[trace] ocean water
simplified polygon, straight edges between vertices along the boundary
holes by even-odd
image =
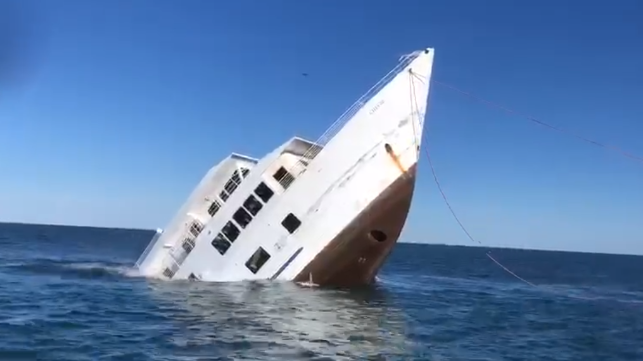
[[[435,360],[643,360],[643,257],[511,250],[492,250],[495,257],[521,276],[538,285],[534,288],[517,280],[487,259],[483,248],[400,244],[382,271],[377,285],[353,290],[303,288],[293,284],[256,282],[225,284],[150,281],[137,276],[131,266],[153,234],[146,231],[28,225],[0,224],[0,360]]]

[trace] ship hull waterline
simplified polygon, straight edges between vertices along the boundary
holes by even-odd
[[[373,283],[377,274],[396,244],[407,219],[414,191],[416,176],[416,163],[399,177],[376,198],[301,271],[295,278],[294,282],[311,282],[318,286],[343,287],[350,287],[368,285]]]

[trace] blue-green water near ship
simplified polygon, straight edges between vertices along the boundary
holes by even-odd
[[[10,224],[0,224],[0,360],[351,360],[643,360],[643,257],[498,249],[492,253],[507,266],[539,287],[532,287],[517,280],[488,260],[485,248],[399,244],[380,274],[380,281],[372,287],[350,290],[310,289],[287,283],[241,283],[219,284],[152,281],[137,277],[131,266],[153,234],[149,231]]]

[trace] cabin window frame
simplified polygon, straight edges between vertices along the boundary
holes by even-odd
[[[195,220],[190,224],[188,231],[188,232],[196,238],[201,234],[205,227],[205,225],[199,221]]]
[[[229,249],[232,245],[232,244],[226,237],[223,233],[219,232],[218,232],[211,242],[210,242],[212,246],[218,253],[222,255],[222,256],[226,254]],[[225,245],[225,247],[220,248],[216,245]]]
[[[235,222],[241,229],[242,230],[248,227],[248,225],[252,222],[253,218],[253,217],[243,206],[241,207],[240,207],[233,213],[232,218]]]
[[[259,200],[261,200],[265,205],[275,194],[275,192],[266,182],[262,181],[254,188],[253,194],[257,196]],[[264,198],[265,195],[265,200]]]
[[[176,272],[171,269],[170,267],[166,267],[163,272],[163,275],[168,278],[171,279],[173,278]]]
[[[234,243],[241,233],[241,229],[231,220],[229,220],[222,228],[220,232],[221,233],[223,234],[230,243]],[[232,232],[233,234],[232,236],[228,235],[228,230],[236,230]]]
[[[259,247],[248,259],[245,263],[246,268],[255,275],[266,265],[266,263],[270,260],[271,256],[269,252],[267,252],[263,247]],[[253,260],[255,268],[251,267]]]
[[[195,248],[195,244],[192,239],[188,238],[185,238],[182,243],[181,246],[184,251],[185,251],[186,255],[189,255],[194,248]],[[186,245],[190,246],[188,247],[190,248],[186,248]]]
[[[282,186],[284,190],[287,190],[294,181],[295,179],[294,175],[287,170],[284,166],[281,166],[273,173],[272,178],[275,180]]]
[[[218,195],[219,198],[225,203],[231,196],[241,184],[246,177],[245,174],[248,174],[250,169],[241,167],[242,170],[236,169],[232,172],[232,174],[224,184]],[[247,172],[244,173],[243,169],[247,169]]]
[[[223,206],[217,199],[213,200],[209,207],[207,211],[210,216],[213,217],[217,214],[222,207]],[[213,212],[212,209],[215,209]]]
[[[281,223],[281,224],[286,230],[289,234],[293,234],[299,229],[302,224],[302,222],[297,216],[292,213],[288,213],[284,218]]]
[[[242,182],[243,180],[239,171],[239,170],[235,169],[230,177],[226,182],[223,187],[223,189],[228,195],[232,195],[236,190]]]
[[[243,202],[242,206],[252,217],[256,217],[259,212],[263,209],[264,204],[252,193],[246,198],[247,199]]]

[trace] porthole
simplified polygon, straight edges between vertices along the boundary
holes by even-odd
[[[369,238],[377,242],[385,242],[387,239],[387,235],[383,232],[379,230],[371,230],[368,234]]]

